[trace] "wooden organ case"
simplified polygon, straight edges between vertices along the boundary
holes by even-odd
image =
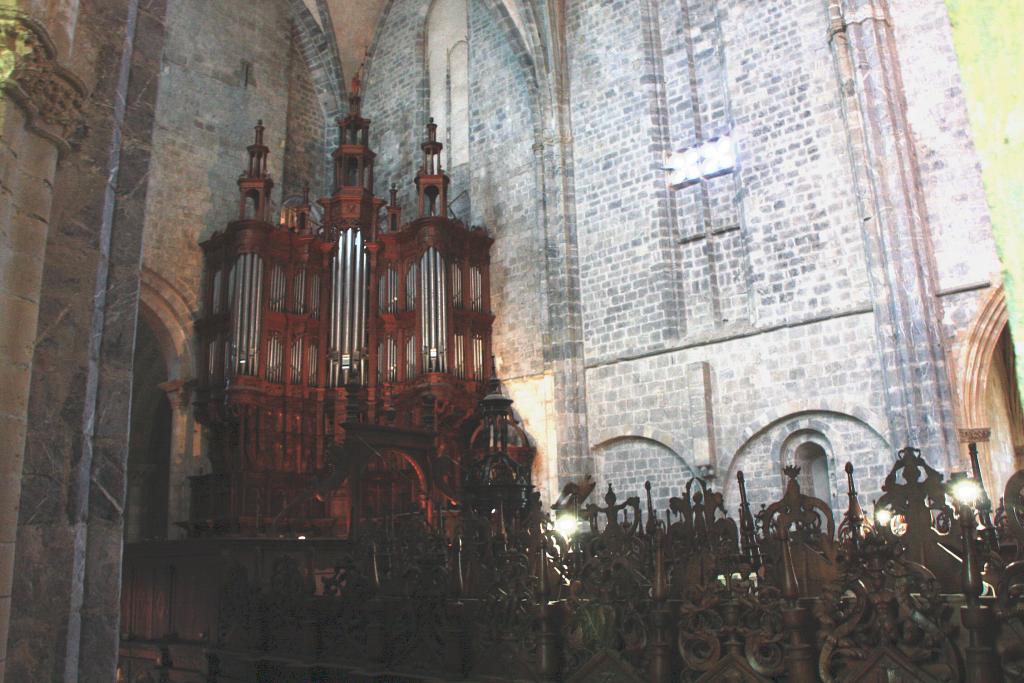
[[[323,221],[318,221],[307,197],[273,216],[263,125],[257,124],[247,168],[239,179],[239,218],[201,244],[205,260],[202,308],[196,324],[197,344],[203,363],[195,395],[196,415],[207,431],[212,472],[191,478],[190,517],[183,525],[192,536],[232,534],[348,536],[359,522],[379,522],[410,514],[433,520],[439,509],[459,502],[465,458],[468,473],[472,436],[483,419],[480,404],[492,375],[489,285],[489,238],[481,228],[470,229],[447,214],[448,177],[441,166],[441,148],[433,121],[428,124],[422,166],[416,174],[418,216],[404,225],[393,184],[389,203],[373,195],[375,153],[369,148],[369,121],[361,116],[358,88],[354,86],[348,116],[338,121],[340,145],[334,152],[333,195],[319,199]]]

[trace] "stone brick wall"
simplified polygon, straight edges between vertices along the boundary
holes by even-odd
[[[907,110],[928,213],[928,225],[940,290],[944,291],[991,282],[999,270],[980,170],[980,162],[970,131],[961,78],[953,45],[948,13],[943,0],[922,0],[918,2],[894,2],[890,8],[900,59]]]
[[[288,83],[287,128],[286,135],[287,143],[282,182],[282,198],[300,194],[307,185],[314,200],[324,189],[325,161],[330,152],[325,150],[325,122],[333,125],[333,121],[326,122],[323,107],[312,78],[309,66],[299,47],[301,36],[298,29],[293,27],[289,52]]]
[[[753,501],[766,501],[781,492],[782,444],[799,432],[827,445],[833,496],[845,487],[842,466],[851,459],[865,480],[877,481],[906,429],[907,375],[892,361],[891,330],[879,310],[901,305],[886,298],[917,294],[888,290],[877,240],[865,227],[875,207],[861,204],[863,151],[851,150],[844,95],[854,85],[840,82],[829,38],[829,4],[810,0],[772,3],[641,0],[615,3],[569,2],[565,18],[574,201],[583,318],[587,426],[595,476],[633,488],[642,483],[641,470],[654,477],[658,492],[697,471],[716,476],[734,498],[733,474],[745,469]],[[553,280],[544,265],[543,205],[562,196],[538,185],[533,146],[544,106],[524,62],[522,38],[507,28],[530,24],[504,16],[496,2],[470,3],[471,151],[469,168],[472,222],[484,224],[495,237],[493,291],[499,371],[521,392],[531,421],[547,435],[559,409],[542,388],[558,323],[546,306]],[[892,11],[898,37],[916,57],[903,60],[913,133],[932,234],[913,258],[932,259],[944,293],[946,342],[952,343],[978,304],[976,294],[995,264],[985,217],[976,210],[981,196],[962,107],[944,108],[939,101],[957,94],[955,82],[941,95],[924,96],[929,84],[955,67],[940,1],[901,4]],[[380,158],[378,177],[397,180],[403,206],[411,209],[419,130],[427,112],[422,30],[428,8],[427,1],[390,3],[374,38],[366,101]],[[729,134],[738,155],[734,169],[719,176],[671,189],[665,167],[669,153]],[[973,240],[985,253],[979,260],[965,246]],[[933,463],[943,466],[948,454],[935,453]]]
[[[496,312],[493,345],[501,375],[511,378],[537,374],[544,371],[544,340],[547,325],[544,280],[544,235],[539,221],[537,200],[541,195],[537,187],[536,160],[533,152],[535,116],[527,87],[527,78],[498,17],[483,3],[470,3],[470,136],[472,223],[484,226],[496,241],[492,249],[491,278],[492,305]]]
[[[289,107],[289,70],[292,35],[285,3],[251,3],[244,13],[230,0],[169,2],[167,13],[167,33],[156,113],[157,123],[153,141],[154,152],[147,199],[143,263],[162,276],[194,306],[200,281],[201,252],[197,244],[237,216],[237,178],[245,163],[245,147],[252,142],[255,121],[262,118],[270,151],[269,169],[276,182],[273,199],[280,205]]]
[[[775,438],[786,438],[786,424],[798,416],[820,413],[815,431],[827,434],[836,429],[841,436],[832,439],[833,485],[842,486],[842,468],[849,459],[862,473],[869,467],[873,477],[883,462],[888,462],[887,418],[880,403],[881,379],[875,360],[877,351],[871,315],[863,313],[821,322],[782,328],[702,346],[589,368],[587,377],[590,436],[596,450],[606,453],[604,445],[623,439],[611,454],[601,458],[600,485],[635,480],[633,460],[648,459],[651,442],[677,459],[674,471],[660,458],[650,477],[656,488],[679,487],[700,467],[707,468],[732,503],[735,496],[735,472],[744,470],[752,502],[768,502],[781,494],[781,462],[757,443],[771,429]],[[847,432],[835,425],[855,423],[876,436],[873,442],[858,435],[856,441],[844,438]],[[705,450],[707,417],[710,412],[712,447]],[[694,364],[707,362],[709,372],[694,372]]]
[[[427,87],[424,60],[423,32],[429,3],[424,0],[402,0],[389,2],[383,12],[372,43],[364,84],[363,113],[372,121],[370,144],[378,156],[375,165],[376,194],[386,196],[388,187],[394,182],[398,188],[398,199],[405,220],[415,217],[416,197],[413,179],[421,160],[420,144],[425,136]],[[453,185],[454,192],[462,191]]]
[[[855,408],[877,414],[868,430],[888,431],[860,224],[831,59],[824,36],[828,23],[824,5],[810,2],[757,3],[689,1],[681,3],[616,3],[598,9],[586,2],[570,7],[570,60],[583,297],[585,309],[588,423],[602,481],[637,481],[636,463],[651,460],[650,472],[657,492],[704,466],[728,488],[737,467],[747,470],[752,499],[766,502],[781,492],[781,463],[769,452],[744,444],[752,435],[787,423],[785,415],[819,411],[822,431],[853,420]],[[668,190],[663,155],[727,134],[733,138],[738,159],[734,172]],[[864,447],[865,440],[835,439],[833,476],[848,459],[874,466],[887,455]],[[665,267],[679,270],[676,306],[666,296],[674,281],[657,275]]]

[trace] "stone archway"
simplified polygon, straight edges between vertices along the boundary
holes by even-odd
[[[959,436],[962,443],[977,442],[982,475],[989,493],[993,499],[998,499],[1006,480],[1013,471],[1024,464],[1024,418],[1014,368],[1016,362],[1010,337],[1005,290],[1001,284],[984,298],[979,311],[969,329],[960,351],[959,411],[960,423]],[[961,456],[967,458],[966,448]]]
[[[174,522],[187,519],[189,498],[188,477],[199,473],[206,465],[201,434],[191,409],[191,390],[195,366],[191,340],[192,324],[192,312],[184,297],[168,282],[152,270],[143,267],[140,277],[140,325],[145,323],[152,332],[166,366],[166,380],[158,385],[164,391],[171,410],[167,510],[167,538],[175,538],[180,534]]]

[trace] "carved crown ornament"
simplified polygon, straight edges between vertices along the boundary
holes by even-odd
[[[67,138],[77,125],[86,96],[86,88],[79,78],[56,61],[56,51],[44,28],[36,21],[13,10],[0,8],[0,91],[21,107],[26,114],[26,128],[55,144],[62,155],[70,149]]]

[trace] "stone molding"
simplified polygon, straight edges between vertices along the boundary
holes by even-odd
[[[990,441],[991,429],[983,427],[975,428],[962,428],[958,430],[959,439],[961,443],[984,443]]]
[[[56,50],[45,29],[40,23],[23,14],[7,9],[0,9],[0,90],[25,112],[27,129],[54,143],[62,155],[69,151],[68,137],[77,127],[88,91],[82,81],[56,60]]]
[[[989,372],[994,354],[1004,329],[1008,324],[1008,313],[1004,286],[1000,284],[981,299],[978,312],[969,328],[960,351],[958,365],[961,375],[958,388],[960,418],[965,428],[982,427],[988,423],[985,404]]]

